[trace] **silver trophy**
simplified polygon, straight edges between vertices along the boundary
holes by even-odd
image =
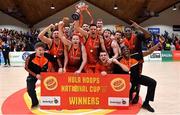
[[[77,8],[76,12],[72,14],[72,19],[75,20],[79,20],[80,16],[80,9],[81,11],[83,7],[84,8],[88,6],[83,2],[80,2],[80,3],[76,5],[76,10]]]

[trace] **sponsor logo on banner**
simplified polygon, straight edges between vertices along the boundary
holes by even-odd
[[[150,55],[150,58],[160,58],[160,53],[154,53]]]
[[[149,60],[151,61],[155,60],[153,61],[161,61],[162,60],[161,51],[156,51],[154,52],[149,56]]]
[[[172,61],[172,56],[173,58],[172,53],[171,51],[163,51],[161,52],[162,56],[162,61]]]
[[[160,28],[148,28],[148,31],[154,34],[159,34],[160,32]]]
[[[55,90],[57,88],[58,84],[56,77],[52,76],[47,76],[49,77],[45,78],[44,82],[43,82],[46,89],[49,90]]]
[[[111,81],[111,86],[113,90],[118,92],[123,91],[126,87],[126,85],[124,79],[120,78],[116,78]]]
[[[129,98],[125,98],[115,97],[108,97],[108,105],[111,106],[129,106]]]
[[[41,96],[41,101],[40,105],[45,106],[56,106],[61,105],[61,100],[60,96]]]
[[[29,52],[25,52],[22,54],[22,58],[25,62],[26,58],[31,54]]]

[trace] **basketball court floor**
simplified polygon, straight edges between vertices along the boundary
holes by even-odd
[[[153,103],[149,103],[155,108],[155,113],[152,114],[157,115],[165,115],[163,114],[172,115],[180,115],[180,62],[144,62],[143,74],[149,76],[153,78],[157,81],[157,85],[156,89],[155,100]],[[23,67],[5,67],[1,66],[0,69],[0,106],[2,109],[2,107],[3,102],[7,99],[7,97],[20,90],[26,87],[26,78],[28,74],[27,73],[24,69]],[[142,98],[142,100],[144,100],[146,92],[146,87],[142,86],[141,85],[141,90],[140,94]],[[141,109],[138,114],[139,115],[150,115],[153,113],[148,112],[148,111]],[[0,114],[2,114],[2,111],[0,111]],[[89,115],[92,112],[88,112]],[[18,101],[15,99],[14,99],[14,100]],[[16,108],[19,109],[21,108]]]

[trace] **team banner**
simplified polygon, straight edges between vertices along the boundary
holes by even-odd
[[[109,74],[105,76],[101,76],[101,74],[93,74],[81,73],[83,74],[65,73],[61,74],[55,73],[42,73],[41,85],[41,89],[40,108],[43,109],[79,109],[113,109],[128,108],[129,104],[129,98],[130,80],[130,76],[127,74]]]

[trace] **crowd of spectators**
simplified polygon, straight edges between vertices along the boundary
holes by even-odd
[[[170,36],[168,32],[166,30],[163,35],[162,33],[162,35],[165,39],[165,43],[164,41],[162,48],[159,48],[159,50],[172,50],[170,51],[175,50],[180,50],[180,37],[176,34],[177,35],[173,34]],[[142,45],[145,47],[143,49],[145,50],[152,47],[157,44],[159,43],[159,36],[161,35],[157,34],[152,33],[152,37],[150,41],[149,39],[146,43],[147,44]]]
[[[35,29],[31,29],[31,30],[25,33],[24,33],[21,31],[19,32],[15,30],[12,30],[4,28],[5,29],[0,29],[0,39],[1,41],[5,41],[9,44],[10,48],[10,51],[34,51],[34,47],[35,43],[36,43],[40,40],[37,37],[39,33],[39,31]]]
[[[35,29],[29,29],[31,30],[25,33],[24,33],[21,31],[19,32],[15,30],[11,30],[4,28],[5,29],[0,29],[0,40],[5,41],[7,41],[10,47],[10,51],[34,51],[34,45],[39,41],[38,36],[38,35],[40,31]],[[165,41],[162,48],[158,49],[161,50],[180,50],[180,37],[178,35],[172,34],[171,37],[167,31],[166,30],[162,36],[165,38]],[[146,50],[151,47],[155,45],[159,42],[159,35],[157,34],[153,34],[152,32],[152,38],[150,40],[146,41],[146,44],[143,44],[143,50]]]

